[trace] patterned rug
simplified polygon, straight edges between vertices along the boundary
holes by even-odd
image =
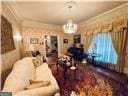
[[[75,79],[74,77],[74,73],[73,71],[69,69],[66,73],[66,79],[64,79],[63,72],[64,71],[62,67],[59,67],[58,71],[56,68],[56,66],[57,65],[53,64],[49,66],[51,68],[52,72],[56,79],[60,88],[60,92],[61,96],[70,96],[71,92],[73,91],[79,93],[80,93],[80,90],[85,90],[86,88],[86,91],[89,84],[89,86],[88,90],[92,89],[90,90],[92,91],[88,91],[87,96],[111,96],[110,94],[112,94],[112,96],[124,96],[128,96],[128,90],[126,85],[112,79],[103,74],[98,72],[95,68],[91,68],[91,67],[87,65],[83,65],[78,63],[76,67],[77,67],[76,73],[75,75]],[[108,95],[100,95],[102,94],[96,95],[96,94],[94,95],[94,91],[98,92],[97,90],[101,91],[101,89],[96,89],[96,88],[99,83],[100,85],[98,86],[105,88],[106,85],[107,89],[104,89],[102,93],[106,94]],[[109,93],[104,93],[108,90]],[[82,95],[85,96],[87,95]],[[101,83],[103,84],[100,84]],[[90,94],[92,95],[89,95]]]

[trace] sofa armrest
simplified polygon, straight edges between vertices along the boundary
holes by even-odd
[[[51,96],[55,93],[59,91],[55,88],[56,87],[51,85],[49,86],[43,87],[31,89],[29,90],[25,90],[17,92],[14,96]]]

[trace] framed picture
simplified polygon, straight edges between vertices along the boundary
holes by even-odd
[[[74,35],[73,37],[74,43],[81,43],[81,35],[80,34],[78,35]]]
[[[15,50],[15,46],[13,36],[13,30],[11,22],[8,21],[7,18],[5,18],[2,14],[1,16],[1,54],[3,54],[9,52],[13,50]]]
[[[38,44],[38,38],[30,38],[30,43],[33,44]]]
[[[68,43],[68,39],[63,39],[63,43]]]

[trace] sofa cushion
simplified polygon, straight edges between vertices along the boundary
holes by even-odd
[[[29,79],[30,83],[31,84],[42,82],[42,81],[30,80]]]
[[[35,80],[38,81],[42,81],[40,80],[45,81],[50,81],[51,83],[51,85],[55,86],[55,87],[58,91],[59,89],[58,85],[53,75],[52,74],[51,70],[49,69],[51,68],[49,68],[47,63],[43,63],[43,64],[36,68]]]
[[[50,86],[42,87],[32,89],[28,90],[23,90],[18,92],[14,95],[12,96],[53,96],[54,93],[57,92],[57,91],[55,87],[56,86],[51,85]]]
[[[9,75],[5,81],[4,86],[2,91],[7,92],[12,92],[14,93],[20,90],[22,90],[27,86],[30,84],[29,81],[30,80],[34,79],[35,70],[34,66],[32,62],[32,58],[30,57],[26,57],[28,58],[25,58],[16,62],[13,67],[12,71]]]

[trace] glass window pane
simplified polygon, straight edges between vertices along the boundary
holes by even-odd
[[[96,58],[97,61],[102,61],[108,63],[117,64],[117,59],[118,57],[113,45],[111,37],[108,33],[100,33],[96,35],[95,35],[92,40],[91,44],[88,50],[89,53],[93,53],[93,51],[96,53],[101,55],[101,56]],[[94,44],[96,44],[96,48],[94,50],[91,46]]]

